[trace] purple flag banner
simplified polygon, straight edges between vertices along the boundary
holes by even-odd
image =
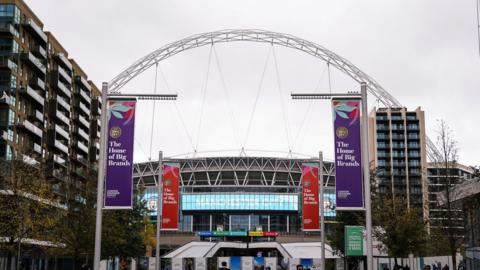
[[[117,99],[107,101],[108,126],[108,136],[106,148],[106,172],[104,209],[128,209],[132,208],[133,200],[133,182],[132,178],[133,170],[134,124],[136,100]]]
[[[334,126],[335,155],[336,177],[336,190],[337,210],[360,210],[364,209],[363,198],[363,189],[361,159],[361,141],[360,118],[360,99],[332,99]]]

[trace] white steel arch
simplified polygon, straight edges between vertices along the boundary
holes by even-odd
[[[344,73],[359,83],[364,82],[366,83],[368,91],[376,97],[384,106],[391,107],[402,107],[401,103],[389,93],[377,82],[346,59],[322,46],[310,41],[287,34],[255,29],[230,29],[198,34],[167,44],[138,60],[111,80],[108,85],[110,93],[118,93],[122,87],[134,78],[157,63],[181,52],[191,49],[217,43],[244,41],[266,43],[287,47],[307,53],[328,63]],[[427,152],[430,159],[436,151],[435,145],[427,137]]]

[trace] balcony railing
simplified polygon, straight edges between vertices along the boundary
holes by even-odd
[[[80,90],[80,96],[89,104],[91,103],[91,99],[90,96],[87,96],[89,95],[84,92],[86,91]]]
[[[86,127],[88,128],[90,124],[89,123],[82,115],[79,115],[79,119],[80,123],[81,123]]]
[[[56,139],[55,138],[55,142],[54,144],[56,148],[57,148],[66,154],[68,154],[68,147],[65,145],[60,141]]]
[[[18,125],[21,127],[22,127],[41,138],[42,138],[43,134],[43,132],[40,128],[36,126],[28,120],[24,119],[24,120],[19,121]]]
[[[82,142],[78,141],[77,144],[78,148],[87,154],[88,154],[88,147],[84,144]]]
[[[89,141],[90,138],[89,137],[87,133],[81,129],[79,127],[78,132],[78,134],[82,137],[87,141]]]
[[[24,94],[29,97],[33,100],[35,101],[42,106],[44,106],[44,99],[42,96],[29,86],[25,87],[27,88],[21,88],[20,91],[21,94]]]
[[[30,79],[30,85],[38,90],[45,90],[45,82],[43,80],[36,76],[35,76]]]
[[[59,62],[61,64],[66,68],[71,71],[72,71],[72,65],[65,55],[61,53],[56,55],[56,58]]]
[[[90,92],[91,91],[91,87],[87,80],[81,76],[76,76],[76,80],[82,87]]]
[[[13,71],[16,71],[17,69],[17,64],[10,59],[8,58],[3,58],[1,59],[0,60],[0,68],[5,68],[9,69]]]
[[[61,157],[60,155],[54,154],[54,162],[58,163],[59,165],[66,166],[67,164],[66,165],[66,160]]]
[[[56,99],[58,104],[59,104],[63,107],[68,111],[70,111],[70,107],[69,103],[62,98],[58,96],[57,97]]]
[[[33,145],[33,150],[39,154],[42,154],[42,147],[39,145],[35,143]]]
[[[71,98],[71,90],[63,83],[59,81],[57,81],[57,85],[56,83],[57,88],[63,92],[68,98]]]
[[[40,26],[39,26],[31,19],[29,18],[25,20],[24,25],[27,26],[27,29],[31,30],[31,33],[38,37],[39,41],[42,41],[44,45],[45,44],[47,43],[47,36],[43,31]]]
[[[86,107],[88,106],[86,106],[81,102],[80,101],[79,106],[80,108],[85,114],[90,115],[90,110]]]
[[[55,125],[55,131],[67,140],[67,142],[70,142],[70,137],[69,132],[64,129],[64,128],[59,125]]]
[[[34,47],[33,51],[37,56],[42,58],[45,59],[47,58],[47,52],[45,48],[42,46],[38,45]]]
[[[67,84],[72,84],[72,77],[60,66],[58,66],[57,69],[59,75],[69,83]]]
[[[19,37],[19,33],[12,24],[5,24],[1,26],[0,27],[0,33],[6,33],[11,35],[12,36]]]
[[[65,124],[69,126],[70,126],[69,118],[66,116],[61,112],[57,110],[56,113],[56,117],[60,120]]]
[[[37,110],[35,110],[35,118],[42,122],[43,122],[44,118],[44,117],[43,113]]]
[[[44,75],[46,74],[46,69],[42,62],[30,52],[26,52],[21,54],[22,59]]]

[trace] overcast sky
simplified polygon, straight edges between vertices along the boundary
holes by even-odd
[[[291,34],[319,44],[347,59],[376,80],[405,106],[411,110],[420,105],[426,113],[427,135],[435,141],[436,119],[444,119],[451,127],[460,149],[460,161],[467,165],[480,165],[479,144],[480,123],[476,109],[479,105],[480,71],[475,0],[455,1],[432,0],[372,1],[301,1],[257,0],[221,1],[85,0],[79,1],[25,0],[44,23],[44,29],[51,31],[100,88],[102,81],[109,81],[136,60],[167,44],[194,34],[224,29],[256,28]],[[176,106],[171,102],[157,102],[152,148],[150,142],[153,105],[152,101],[139,103],[136,126],[135,159],[140,162],[149,158],[151,147],[154,160],[159,150],[163,150],[166,157],[184,153],[237,149],[229,152],[211,153],[207,155],[238,155],[240,147],[274,152],[247,151],[250,155],[285,156],[289,150],[315,157],[320,149],[332,160],[333,140],[330,108],[328,101],[292,101],[289,96],[290,92],[328,91],[328,74],[325,63],[303,53],[267,44],[231,43],[204,47],[186,51],[159,63],[157,87],[159,92],[178,92],[179,96]],[[123,88],[124,92],[153,92],[155,87],[155,68],[145,72]],[[330,73],[332,91],[359,90],[359,85],[332,67]],[[265,71],[256,109],[249,124],[264,69]],[[370,95],[369,108],[378,105],[374,97]]]

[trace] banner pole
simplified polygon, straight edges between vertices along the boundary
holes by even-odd
[[[318,171],[320,187],[320,200],[319,204],[320,208],[321,228],[321,270],[325,270],[325,220],[324,216],[325,216],[324,210],[325,212],[324,205],[324,191],[323,170],[323,153],[321,150],[319,153],[319,167]]]
[[[98,171],[97,186],[96,218],[95,237],[94,260],[94,270],[100,270],[101,250],[101,243],[102,221],[102,216],[104,185],[105,168],[106,154],[107,116],[107,105],[108,83],[104,82],[102,85],[102,92],[101,99],[102,103],[100,119],[100,147]]]
[[[164,194],[162,194],[163,168],[163,152],[159,151],[158,171],[157,190],[157,222],[156,231],[157,229],[156,238],[156,270],[160,270],[161,268],[160,247],[160,241],[161,221],[162,223],[161,216],[161,204],[162,200],[161,196]]]
[[[361,98],[362,108],[361,128],[362,140],[362,154],[363,167],[364,189],[365,202],[366,214],[366,238],[367,242],[366,246],[367,250],[367,270],[373,270],[373,265],[372,232],[372,218],[370,186],[369,156],[368,141],[368,123],[367,100],[367,86],[365,82],[361,82],[361,92],[362,100]]]

